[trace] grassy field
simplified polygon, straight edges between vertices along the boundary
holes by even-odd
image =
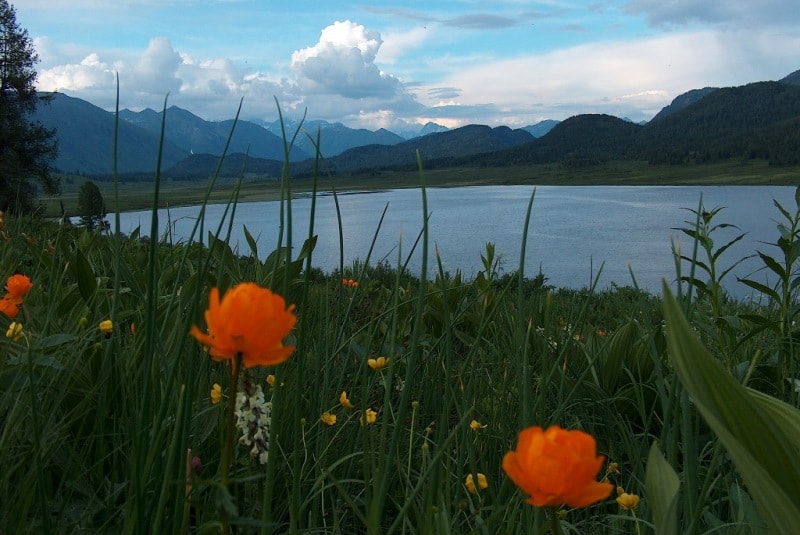
[[[696,244],[695,252],[675,263],[684,282],[676,296],[655,297],[633,288],[567,290],[549,287],[545,278],[526,280],[516,272],[500,275],[491,243],[482,258],[484,269],[471,281],[443,271],[431,281],[386,266],[357,264],[327,275],[313,264],[313,242],[264,255],[234,256],[222,231],[234,221],[210,222],[219,234],[208,248],[144,241],[32,219],[8,219],[1,242],[0,273],[9,277],[0,319],[5,330],[0,378],[0,533],[250,533],[561,533],[680,533],[781,531],[800,522],[798,375],[795,320],[800,250],[800,206],[776,208],[782,224],[774,255],[761,258],[780,283],[772,289],[751,283],[764,297],[760,307],[728,300],[716,264],[729,244],[715,243],[716,213],[699,210],[696,225],[683,230]],[[431,170],[424,173],[427,188],[478,185],[796,185],[799,170],[751,162],[695,166],[651,166],[638,161],[575,169],[553,166]],[[161,183],[157,206],[281,200],[288,183],[248,177],[194,181]],[[321,179],[318,192],[420,187],[420,173],[383,172],[376,175]],[[152,209],[153,184],[120,182],[98,183],[109,210]],[[520,432],[555,425],[570,429],[562,446],[527,451]],[[227,304],[249,281],[283,296],[291,307],[262,318],[270,292],[258,289],[258,307],[245,300]],[[75,213],[82,177],[63,177],[63,195],[45,200],[48,214]],[[272,357],[283,338],[296,348],[286,363]],[[611,492],[584,502],[579,496],[598,481]],[[576,440],[569,432],[592,438],[592,452],[570,451]],[[310,179],[293,179],[292,195],[307,195],[315,185]],[[505,463],[516,446],[519,460],[533,459],[531,466],[512,471]],[[222,310],[208,303],[217,290],[223,294]],[[14,274],[28,276],[34,286],[21,285]],[[423,241],[424,262],[436,262]]]
[[[533,185],[785,185],[797,185],[800,180],[800,168],[768,166],[765,161],[756,160],[743,163],[729,162],[717,164],[673,166],[655,166],[642,162],[619,162],[579,169],[567,169],[560,165],[547,165],[482,169],[466,168],[454,168],[426,171],[426,181],[429,187],[448,187],[470,185],[497,185],[510,184]],[[373,190],[418,187],[420,183],[418,172],[384,172],[376,176],[354,176],[320,180],[319,187],[323,191],[335,188],[339,191],[356,190]],[[165,181],[161,186],[160,201],[161,207],[198,204],[204,200],[207,180],[191,181]],[[153,196],[152,183],[121,182],[119,186],[119,207],[124,211],[150,208]],[[242,180],[239,202],[274,200],[280,198],[280,181],[248,176]],[[43,198],[48,214],[59,214],[61,201],[69,214],[76,214],[78,193],[85,177],[62,177],[62,193],[58,198]],[[235,180],[219,178],[210,198],[210,202],[228,202]],[[112,182],[96,182],[110,210],[113,205],[114,191]],[[294,179],[292,185],[294,193],[309,192],[312,186],[312,179]]]
[[[524,279],[522,266],[501,275],[491,243],[482,256],[483,269],[470,281],[445,272],[423,236],[421,274],[429,264],[439,269],[433,281],[388,266],[356,263],[330,275],[315,269],[312,244],[285,243],[265,259],[255,251],[235,257],[224,237],[232,221],[206,223],[219,231],[208,247],[135,239],[34,219],[6,217],[0,241],[0,275],[7,280],[0,321],[0,461],[0,533],[278,533],[387,534],[444,533],[516,534],[529,533],[789,533],[800,524],[800,361],[800,331],[796,325],[800,251],[800,189],[796,206],[775,206],[776,238],[760,259],[778,282],[774,288],[750,283],[764,297],[760,306],[728,300],[717,264],[730,244],[715,241],[719,213],[698,208],[695,223],[682,230],[694,243],[676,263],[679,291],[658,297],[630,288],[568,290],[549,287],[544,278]],[[765,176],[768,167],[749,164],[732,180],[727,166],[696,168],[654,168],[633,163],[567,173],[562,170],[490,170],[496,183],[754,183],[788,183],[792,171]],[[425,175],[429,187],[484,183],[485,172],[448,170]],[[161,201],[175,205],[201,201],[199,184],[165,184]],[[277,186],[247,180],[237,202],[278,197]],[[153,205],[145,186],[120,186],[125,210]],[[415,187],[419,175],[379,176],[381,187]],[[338,190],[365,189],[377,179],[337,179]],[[221,181],[210,202],[230,200],[233,183]],[[550,429],[553,443],[527,442],[538,427]],[[285,353],[281,340],[295,348],[284,363],[274,356]],[[64,190],[74,196],[79,181]]]

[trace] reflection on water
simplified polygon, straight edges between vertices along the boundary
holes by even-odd
[[[533,276],[541,269],[552,285],[578,288],[588,286],[599,273],[599,287],[632,284],[631,270],[640,286],[658,293],[662,278],[675,279],[675,269],[671,249],[671,239],[690,256],[690,239],[674,228],[686,226],[702,196],[706,208],[724,207],[716,221],[734,224],[739,228],[721,229],[714,239],[719,246],[744,231],[748,235],[722,256],[722,268],[759,250],[775,255],[774,248],[764,243],[777,241],[776,221],[781,217],[773,203],[773,198],[791,211],[795,208],[793,187],[758,187],[736,186],[700,187],[606,186],[579,187],[541,186],[536,188],[525,259],[526,275]],[[481,270],[480,256],[487,242],[494,242],[505,272],[517,269],[527,205],[534,190],[525,186],[475,186],[428,189],[430,252],[435,244],[446,270],[460,269],[467,278]],[[375,239],[371,261],[404,262],[422,227],[423,215],[420,189],[403,189],[369,193],[353,192],[338,197],[344,243],[343,257],[339,249],[339,230],[333,196],[317,197],[314,233],[320,235],[312,262],[327,272],[366,257]],[[280,204],[276,201],[238,204],[230,242],[242,254],[250,254],[242,228],[246,227],[256,239],[262,259],[277,246]],[[189,240],[200,207],[184,207],[160,211],[161,236],[168,225],[174,240]],[[292,202],[294,247],[298,249],[309,232],[310,198],[297,198]],[[150,234],[150,212],[121,213],[121,230],[126,233],[141,225],[142,235]],[[226,207],[212,204],[206,208],[205,230],[216,230]],[[733,275],[752,276],[763,282],[763,273],[751,274],[761,265],[752,259],[737,267]],[[746,295],[746,289],[731,277],[728,288],[739,297]],[[421,255],[418,248],[410,258],[409,267],[418,273]]]

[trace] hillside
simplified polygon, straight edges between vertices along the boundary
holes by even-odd
[[[282,139],[264,128],[251,122],[239,120],[230,135],[234,121],[230,120],[218,122],[206,121],[188,111],[172,106],[166,110],[167,118],[164,129],[165,138],[181,148],[187,153],[222,155],[229,137],[230,137],[229,153],[248,153],[255,158],[284,159],[284,148]],[[142,127],[157,136],[161,133],[163,112],[146,109],[140,112],[120,110],[120,118],[127,122]],[[296,161],[308,158],[312,155],[296,147],[290,154],[290,161]]]
[[[643,133],[638,142],[638,153],[640,157],[654,163],[699,163],[729,159],[765,158],[772,163],[794,164],[800,161],[800,130],[796,126],[800,120],[800,86],[778,82],[759,82],[739,87],[717,89],[696,102],[658,121],[654,121],[643,128]]]
[[[114,115],[83,100],[55,92],[49,102],[38,106],[33,118],[49,128],[56,128],[59,154],[53,165],[56,170],[69,173],[98,174],[110,174],[113,168]],[[118,132],[118,170],[123,173],[152,172],[156,164],[159,139],[147,130],[120,120]],[[165,142],[162,157],[165,168],[173,165],[187,156],[189,152],[170,142]]]
[[[513,130],[507,127],[490,127],[482,125],[470,125],[455,129],[434,133],[391,146],[370,146],[351,149],[327,161],[329,168],[336,173],[366,172],[383,168],[416,168],[417,152],[424,162],[440,161],[446,158],[457,158],[477,153],[490,153],[527,142],[534,138],[531,134],[523,130]]]

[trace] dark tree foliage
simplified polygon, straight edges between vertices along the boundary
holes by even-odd
[[[6,0],[0,0],[0,210],[15,212],[29,212],[35,208],[37,182],[48,195],[59,192],[59,182],[50,172],[50,162],[58,155],[54,130],[48,129],[39,123],[31,121],[30,117],[42,99],[37,93],[35,85],[37,74],[35,68],[38,58],[27,31],[17,25],[15,8]]]
[[[86,181],[80,188],[78,203],[78,209],[82,225],[90,229],[98,228],[103,229],[109,225],[105,219],[107,212],[103,197],[97,185],[90,181]]]

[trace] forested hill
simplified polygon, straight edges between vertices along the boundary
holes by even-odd
[[[578,115],[561,122],[542,138],[505,150],[459,158],[451,158],[430,162],[431,166],[462,165],[487,167],[503,165],[525,165],[547,163],[561,163],[568,166],[592,165],[614,160],[645,160],[650,162],[675,164],[712,162],[721,160],[762,158],[779,165],[800,165],[800,86],[781,82],[759,82],[740,87],[716,89],[681,109],[642,126],[606,115]]]

